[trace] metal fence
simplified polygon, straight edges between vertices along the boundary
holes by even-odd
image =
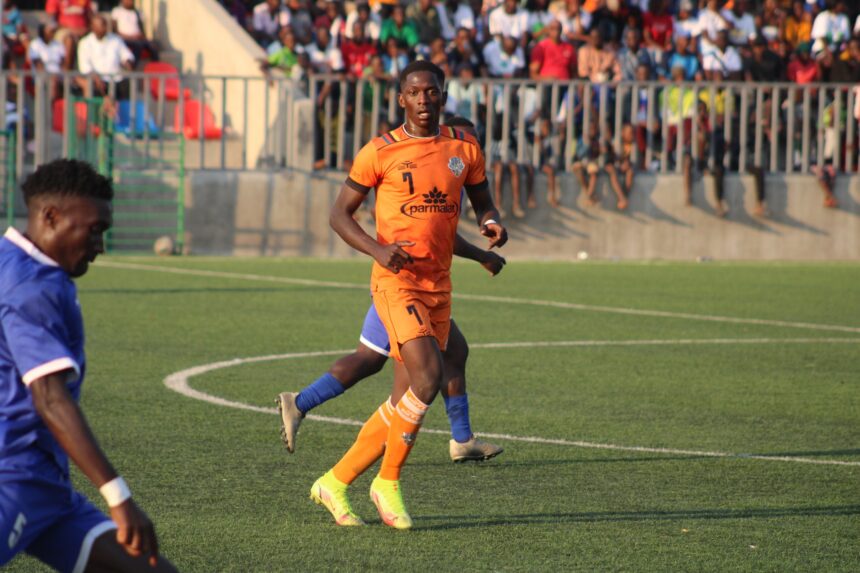
[[[466,83],[450,80],[448,112],[469,117],[483,136],[488,164],[496,160],[539,166],[549,162],[559,169],[570,170],[582,146],[599,139],[602,162],[610,155],[628,154],[637,168],[664,173],[682,171],[686,165],[702,168],[721,164],[727,172],[745,172],[754,167],[770,173],[809,173],[828,163],[839,173],[856,172],[858,165],[858,118],[860,114],[860,87],[840,84],[792,84],[623,82],[615,85],[580,82],[546,82],[476,79]],[[264,170],[319,167],[345,169],[365,141],[403,121],[398,104],[396,83],[345,79],[340,76],[315,76],[305,81],[247,76],[205,76],[129,73],[108,84],[109,95],[124,102],[115,112],[116,135],[147,164],[158,165],[179,141],[184,140],[185,169]],[[56,76],[30,71],[6,71],[0,84],[0,95],[7,103],[0,110],[0,129],[13,132],[15,171],[19,178],[53,158],[71,155],[62,114],[70,113],[64,103],[77,93],[89,94],[93,88],[93,79],[72,73]]]

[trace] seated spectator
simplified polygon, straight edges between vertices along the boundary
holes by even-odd
[[[791,9],[791,13],[786,19],[784,27],[784,38],[791,46],[792,50],[802,43],[811,42],[812,22],[812,17],[811,12],[806,12],[804,0],[793,0]]]
[[[720,0],[707,0],[704,8],[699,11],[698,22],[700,34],[700,51],[703,58],[713,49],[715,44],[718,33],[722,30],[727,30],[732,26],[725,18],[719,8],[720,4]]]
[[[151,60],[158,61],[159,57],[157,44],[146,39],[144,32],[143,18],[140,12],[135,7],[135,0],[121,0],[120,5],[111,10],[111,17],[115,33],[120,36],[134,55],[136,61],[140,61],[143,51],[147,52]]]
[[[748,11],[746,0],[735,0],[731,9],[723,9],[722,14],[723,18],[727,21],[730,27],[729,32],[729,40],[732,45],[745,53],[748,53],[747,48],[750,42],[757,34],[757,30],[754,18]]]
[[[678,35],[675,41],[675,50],[667,54],[664,59],[664,63],[660,68],[660,74],[662,78],[667,78],[671,76],[671,70],[676,67],[681,67],[684,71],[683,81],[702,81],[703,75],[698,59],[693,51],[693,47],[690,38],[684,35]]]
[[[352,77],[359,78],[363,76],[365,68],[370,64],[371,57],[377,54],[375,43],[364,35],[365,26],[357,20],[354,25],[351,39],[346,39],[341,48],[344,64],[344,68],[347,74]]]
[[[307,45],[312,43],[314,30],[313,19],[306,3],[306,0],[288,0],[287,7],[289,14],[289,24],[293,30],[297,40],[300,45]]]
[[[776,0],[764,0],[754,18],[755,24],[758,34],[766,38],[770,45],[775,45],[775,43],[780,37],[780,31],[784,29],[786,14],[777,4]]]
[[[573,46],[562,39],[562,27],[558,21],[554,20],[547,27],[548,35],[533,48],[529,67],[531,79],[568,80],[576,77],[577,64],[576,51]]]
[[[409,5],[406,12],[406,16],[414,22],[418,35],[419,45],[418,50],[426,54],[427,49],[434,38],[441,36],[441,23],[438,11],[434,4],[433,0],[418,0],[414,3]]]
[[[550,120],[545,118],[539,118],[537,121],[537,128],[533,134],[534,144],[539,150],[539,164],[541,171],[547,176],[547,202],[552,207],[558,207],[560,203],[555,174],[557,162],[553,145],[552,134],[552,128]]]
[[[516,38],[505,35],[501,39],[495,38],[488,43],[484,49],[484,60],[490,77],[503,78],[513,78],[519,76],[526,66],[526,61],[522,47],[519,46]],[[496,86],[497,90],[501,86]]]
[[[824,4],[825,8],[814,20],[811,35],[813,41],[812,50],[813,55],[817,57],[826,49],[832,53],[838,53],[842,50],[842,46],[851,36],[850,22],[845,13],[846,7],[844,0],[825,0]]]
[[[440,20],[443,30],[443,37],[450,41],[454,39],[458,30],[462,28],[469,31],[470,35],[474,33],[476,24],[474,11],[467,1],[463,0],[447,0],[442,4],[437,4],[440,14]]]
[[[375,43],[380,37],[382,22],[378,14],[372,12],[369,5],[365,2],[360,2],[356,7],[346,18],[345,38],[352,39],[355,24],[358,23],[363,27],[364,37]]]
[[[819,81],[820,73],[819,65],[810,57],[811,53],[811,45],[807,41],[798,45],[796,49],[796,58],[789,63],[787,70],[788,81],[801,85],[809,84]]]
[[[838,59],[834,64],[830,79],[835,82],[860,85],[860,37],[854,37],[848,42],[848,46],[843,57]]]
[[[283,72],[287,77],[291,77],[294,69],[298,63],[299,49],[297,39],[291,27],[287,26],[281,29],[279,35],[280,48],[271,52],[267,59],[260,60],[260,69],[268,77],[271,69],[277,69]]]
[[[385,51],[382,55],[381,59],[383,70],[392,77],[397,78],[402,70],[408,65],[409,60],[405,46],[390,36],[385,44]],[[450,89],[449,91],[449,100],[450,98]]]
[[[518,6],[517,0],[504,0],[504,2],[490,13],[488,23],[489,33],[493,36],[500,36],[504,35],[512,37],[518,41],[524,46],[527,40],[528,24],[528,13]]]
[[[591,14],[582,10],[580,6],[580,0],[567,0],[565,9],[556,16],[562,26],[562,31],[566,40],[577,47],[588,41],[588,32],[591,22]]]
[[[643,37],[645,46],[650,50],[653,55],[658,56],[664,51],[671,49],[673,34],[673,18],[669,13],[666,6],[666,0],[649,0],[649,10],[643,14]]]
[[[693,15],[694,5],[692,0],[681,0],[679,7],[677,18],[673,21],[673,35],[675,39],[681,36],[685,36],[694,41],[701,33],[701,27],[698,18]]]
[[[479,53],[475,52],[471,39],[471,35],[469,30],[465,28],[459,28],[454,40],[453,46],[448,49],[447,53],[449,66],[452,70],[456,69],[462,64],[468,64],[476,74],[483,66],[483,61]]]
[[[636,144],[635,132],[633,126],[626,122],[622,127],[621,134],[621,148],[619,153],[615,155],[614,160],[616,172],[624,177],[623,184],[622,193],[625,197],[629,197],[632,191],[634,182],[635,171],[633,159],[634,148]],[[618,181],[617,175],[614,179]],[[611,182],[614,178],[610,177]]]
[[[601,35],[605,43],[611,43],[617,45],[621,43],[622,36],[626,23],[628,14],[622,8],[621,0],[615,0],[611,2],[605,2],[602,0],[598,3],[599,7],[592,12],[592,23],[589,31],[597,30]],[[586,2],[586,11],[588,9]]]
[[[317,17],[314,24],[316,29],[323,27],[328,28],[332,45],[339,49],[345,34],[345,25],[346,19],[343,13],[343,4],[338,0],[327,0],[325,4],[325,9],[323,13]]]
[[[539,41],[546,37],[548,24],[555,19],[548,9],[548,0],[527,0],[526,4],[527,22],[527,33],[532,40]]]
[[[587,132],[582,134],[576,145],[574,162],[572,168],[574,174],[585,194],[588,204],[592,206],[597,204],[596,186],[598,177],[601,170],[601,161],[603,158],[603,169],[609,176],[612,187],[617,199],[617,209],[626,210],[628,206],[628,201],[617,179],[617,172],[611,147],[605,136],[601,135],[597,120],[592,119],[588,127]]]
[[[314,42],[306,47],[305,51],[308,55],[312,70],[316,73],[325,74],[329,74],[341,72],[344,68],[344,64],[341,51],[335,46],[331,39],[329,29],[325,27],[316,30],[316,38]]]
[[[8,45],[14,52],[26,54],[30,39],[27,29],[23,22],[21,14],[18,8],[13,0],[4,0],[2,11],[2,31]]]
[[[620,65],[622,80],[631,81],[635,79],[637,68],[641,65],[647,66],[651,72],[655,67],[649,51],[642,46],[640,33],[637,29],[628,28],[625,33],[625,45],[619,52],[617,57]]]
[[[386,45],[389,39],[393,39],[399,43],[406,45],[410,50],[417,45],[419,40],[417,30],[414,22],[406,19],[404,6],[398,4],[393,7],[390,16],[383,21],[380,34],[380,43]]]
[[[70,65],[74,65],[76,54],[76,45],[81,38],[89,32],[90,20],[97,11],[97,4],[92,0],[47,0],[45,6],[45,12],[59,26],[56,35],[56,39],[65,45]]]
[[[429,47],[429,52],[426,59],[441,68],[447,77],[450,75],[450,70],[448,64],[448,58],[446,50],[445,38],[439,37],[432,41]]]
[[[717,35],[714,47],[703,59],[703,68],[707,79],[711,81],[736,81],[740,79],[743,68],[743,64],[740,56],[738,52],[733,46],[729,45],[728,39],[729,35],[728,30],[720,30]]]
[[[278,39],[278,33],[281,28],[289,25],[290,16],[286,7],[282,5],[282,0],[266,0],[255,6],[252,18],[252,35],[261,46],[267,46]]]
[[[116,82],[116,98],[120,100],[129,99],[130,83],[128,78],[123,78],[122,71],[133,69],[134,55],[119,36],[109,33],[106,19],[100,15],[94,15],[91,20],[91,32],[82,38],[78,47],[78,69],[85,77],[75,79],[85,92],[87,98],[94,95],[109,96],[109,82]]]
[[[580,78],[587,79],[595,83],[614,82],[621,80],[621,69],[615,52],[604,44],[603,37],[599,30],[595,28],[589,33],[589,43],[580,49],[578,55],[578,73]]]
[[[752,53],[751,57],[746,60],[744,65],[745,73],[745,80],[749,82],[781,82],[786,80],[786,71],[780,58],[775,53],[768,49],[768,44],[766,39],[762,36],[757,36],[753,42]]]
[[[65,46],[55,38],[57,27],[52,21],[39,26],[39,35],[29,44],[27,57],[33,69],[51,74],[59,74],[68,69],[68,60]],[[62,84],[59,77],[50,77],[50,96],[52,101],[60,97]]]

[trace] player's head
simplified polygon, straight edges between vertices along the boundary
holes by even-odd
[[[477,139],[478,135],[476,128],[473,122],[468,119],[461,116],[454,116],[446,121],[446,126],[457,128],[471,135]]]
[[[428,135],[435,132],[438,128],[441,111],[444,106],[447,94],[444,90],[445,74],[437,65],[425,60],[409,63],[400,74],[400,91],[398,95],[399,105],[405,110],[406,124],[409,131],[416,135]]]
[[[113,192],[111,180],[99,174],[87,163],[75,160],[61,159],[41,166],[24,181],[22,189],[29,213],[27,233],[42,251],[73,277],[81,276],[87,271],[89,263],[104,251],[103,235],[112,224],[111,203]]]

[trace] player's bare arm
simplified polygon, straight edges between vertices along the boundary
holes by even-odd
[[[400,241],[386,245],[382,245],[364,231],[354,218],[355,213],[367,196],[344,183],[330,213],[330,225],[345,242],[355,249],[371,256],[381,265],[397,274],[403,266],[412,262],[412,257],[402,248],[414,245],[411,241]]]
[[[492,198],[489,191],[489,187],[486,180],[478,184],[465,187],[467,195],[475,211],[481,234],[488,238],[490,248],[499,247],[503,246],[507,241],[507,232],[500,222],[501,217],[493,202]]]
[[[458,233],[455,238],[454,253],[457,256],[475,261],[482,265],[484,268],[494,276],[500,272],[506,263],[506,260],[501,256],[491,251],[484,250],[469,242]]]
[[[67,370],[45,376],[32,382],[30,386],[34,407],[63,449],[93,484],[99,488],[117,477],[117,473],[98,444],[80,408],[67,389],[66,380],[71,371]],[[158,554],[158,544],[153,525],[147,515],[130,498],[110,509],[111,517],[117,525],[117,541],[131,556],[149,555],[150,564],[156,566]]]

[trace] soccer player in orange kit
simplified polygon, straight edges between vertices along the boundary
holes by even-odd
[[[425,60],[410,63],[400,75],[399,105],[405,110],[405,123],[401,127],[371,141],[360,150],[331,212],[331,226],[350,246],[375,258],[370,285],[374,304],[390,338],[391,356],[405,367],[409,381],[408,389],[395,387],[391,396],[365,423],[356,440],[344,457],[311,487],[311,498],[330,511],[339,525],[363,525],[363,521],[351,510],[346,488],[382,456],[381,470],[371,485],[370,495],[384,523],[399,529],[411,529],[412,522],[401,497],[400,474],[428,409],[444,382],[441,351],[446,345],[450,326],[451,294],[450,268],[460,210],[460,193],[463,186],[475,211],[481,233],[489,239],[490,247],[502,247],[508,237],[489,193],[485,172],[485,160],[477,139],[457,129],[439,125],[446,97],[443,70]],[[353,216],[372,188],[376,188],[376,239],[364,232]]]

